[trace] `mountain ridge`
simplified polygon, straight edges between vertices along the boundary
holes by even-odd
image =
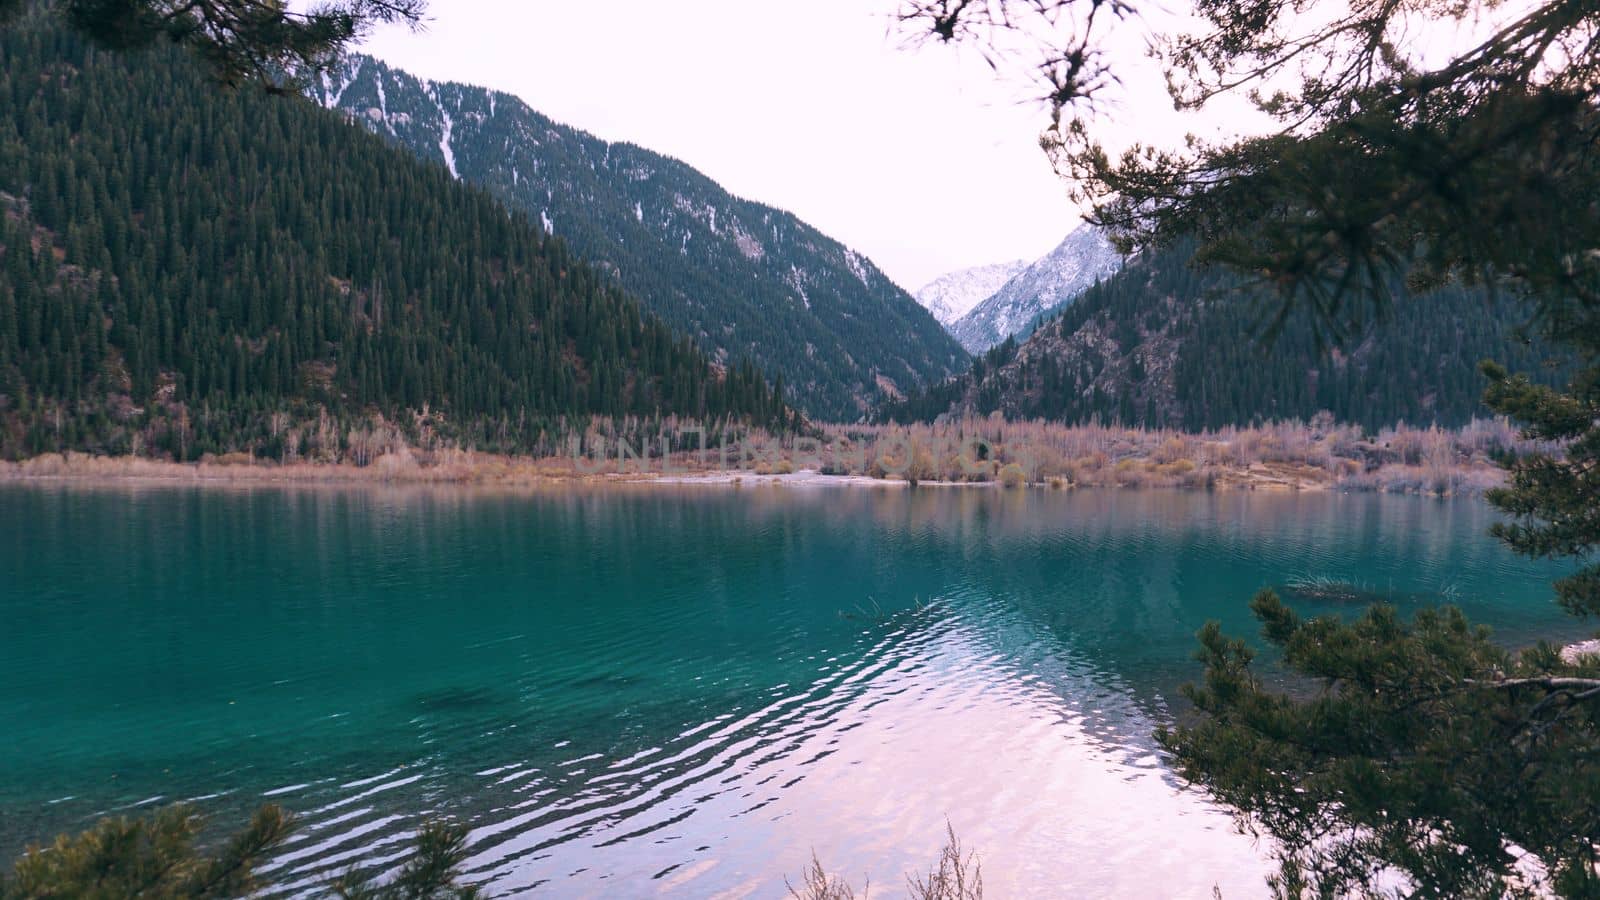
[[[482,186],[513,208],[524,210],[723,364],[749,358],[781,377],[795,404],[816,418],[859,419],[880,400],[964,370],[967,354],[927,311],[864,256],[785,211],[735,196],[687,163],[627,142],[612,142],[556,122],[513,95],[471,85],[423,80],[371,56],[354,55],[310,85],[306,93],[326,108],[341,110],[376,133],[447,168],[455,177]]]
[[[950,331],[970,353],[980,354],[1025,329],[1041,316],[1070,302],[1096,282],[1113,274],[1122,266],[1121,257],[1102,232],[1086,222],[1073,230],[1052,250],[1016,274],[949,327]]]
[[[701,351],[531,221],[478,189],[299,98],[218,90],[182,50],[164,47],[136,58],[97,52],[64,30],[31,24],[0,30],[0,233],[0,456],[17,457],[62,450],[196,459],[207,453],[324,460],[396,445],[394,435],[483,450],[551,453],[599,419],[645,421],[671,415],[780,424],[786,413],[774,390],[749,364],[719,370]]]
[[[1011,261],[970,267],[946,273],[930,281],[912,294],[919,304],[928,309],[947,330],[975,307],[992,295],[1030,264],[1027,260],[1020,259]]]
[[[879,419],[900,422],[1000,413],[1013,420],[1040,419],[1073,423],[1096,421],[1133,426],[1195,430],[1291,419],[1308,420],[1325,410],[1338,420],[1374,428],[1400,423],[1458,426],[1488,412],[1481,402],[1484,381],[1476,369],[1478,359],[1495,358],[1538,379],[1556,383],[1563,375],[1541,343],[1521,338],[1529,310],[1508,298],[1490,305],[1482,293],[1451,286],[1397,302],[1385,316],[1351,324],[1343,342],[1331,347],[1305,310],[1291,316],[1269,342],[1262,331],[1263,315],[1277,302],[1223,269],[1193,267],[1191,242],[1144,252],[1044,320],[1023,340],[1007,339],[975,360],[972,370],[880,409]]]

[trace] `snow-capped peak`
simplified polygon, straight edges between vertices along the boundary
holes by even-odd
[[[1028,265],[1026,259],[980,266],[950,272],[937,278],[914,293],[916,301],[930,311],[939,322],[947,328],[996,291]]]
[[[1122,257],[1099,228],[1085,223],[1075,229],[1050,253],[1026,267],[948,328],[969,352],[980,353],[1024,329],[1041,314],[1070,302],[1096,282],[1115,273],[1122,265]]]

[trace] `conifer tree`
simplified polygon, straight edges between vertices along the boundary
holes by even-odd
[[[134,896],[168,900],[203,900],[250,896],[261,886],[255,872],[286,841],[294,826],[293,818],[277,805],[262,806],[247,826],[209,855],[195,847],[206,821],[188,805],[176,804],[139,819],[107,818],[78,835],[59,835],[49,847],[34,846],[16,862],[10,877],[0,871],[0,900],[39,900],[43,898],[72,898],[76,900],[123,900]],[[475,888],[458,885],[460,864],[467,854],[464,828],[432,822],[418,830],[416,853],[393,878],[380,882],[366,872],[349,872],[327,886],[333,894],[353,900],[468,900],[479,895]]]
[[[351,44],[380,24],[401,23],[419,27],[426,9],[425,0],[325,0],[309,7],[276,0],[17,0],[0,0],[0,25],[21,16],[31,5],[45,15],[59,15],[70,27],[97,44],[112,50],[143,49],[163,42],[190,48],[221,84],[232,87],[252,82],[273,91],[284,90],[294,78],[326,69]]]
[[[1331,344],[1441,285],[1468,285],[1529,298],[1534,329],[1567,353],[1572,377],[1565,389],[1541,385],[1490,363],[1487,402],[1556,448],[1507,462],[1511,482],[1490,499],[1513,517],[1495,533],[1520,553],[1583,559],[1600,543],[1600,488],[1594,473],[1600,446],[1600,217],[1597,161],[1600,6],[1575,0],[1509,5],[1486,2],[1349,2],[1324,18],[1285,0],[1199,0],[1196,28],[1170,35],[1157,46],[1179,108],[1204,109],[1221,97],[1246,97],[1278,126],[1265,136],[1112,155],[1096,140],[1093,100],[1110,78],[1100,32],[1135,10],[1126,0],[910,0],[905,14],[944,41],[1061,22],[1074,24],[1044,67],[1054,119],[1046,144],[1078,195],[1127,247],[1198,239],[1200,259],[1229,266],[1267,287],[1269,334],[1305,316]],[[1181,772],[1275,840],[1281,868],[1273,883],[1280,896],[1600,896],[1600,659],[1564,659],[1549,645],[1511,654],[1453,609],[1424,611],[1408,622],[1381,605],[1348,622],[1332,616],[1305,620],[1268,590],[1251,603],[1266,639],[1301,685],[1287,693],[1255,672],[1251,648],[1210,624],[1200,633],[1205,681],[1187,690],[1199,718],[1158,736]],[[1579,616],[1600,612],[1600,571],[1588,565],[1556,584],[1558,601]],[[1483,32],[1443,58],[1426,38],[1458,26]]]

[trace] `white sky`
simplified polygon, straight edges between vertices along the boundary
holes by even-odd
[[[891,20],[896,0],[563,0],[434,0],[424,33],[387,28],[362,49],[425,78],[481,84],[517,95],[542,113],[610,140],[625,140],[684,160],[738,195],[792,211],[819,229],[866,254],[902,286],[912,291],[941,273],[968,266],[1043,255],[1079,221],[1036,141],[1048,115],[1023,78],[999,78],[972,50],[932,45],[913,49]]]

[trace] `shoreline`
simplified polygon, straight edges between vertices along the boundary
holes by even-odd
[[[1190,432],[1085,424],[1011,422],[993,416],[911,425],[823,425],[808,433],[771,434],[758,430],[707,431],[691,423],[594,422],[586,432],[538,442],[533,450],[503,453],[468,450],[430,435],[407,435],[380,417],[340,438],[337,428],[311,439],[295,430],[267,455],[257,456],[254,444],[180,463],[161,450],[144,455],[105,455],[102,449],[41,452],[16,462],[0,461],[0,481],[30,479],[143,481],[199,484],[434,484],[500,487],[634,483],[715,486],[767,484],[797,487],[926,487],[1177,488],[1192,490],[1375,493],[1428,496],[1477,496],[1506,482],[1499,455],[1548,452],[1558,449],[1529,440],[1504,420],[1476,420],[1456,430],[1398,425],[1371,432],[1347,424],[1284,422]]]
[[[364,466],[345,462],[278,463],[241,457],[184,462],[134,457],[107,457],[71,452],[44,454],[17,462],[0,461],[0,483],[165,484],[178,486],[299,485],[494,487],[520,488],[555,486],[654,485],[715,487],[774,486],[793,488],[863,488],[1024,489],[1067,490],[1087,488],[1294,492],[1377,493],[1408,496],[1477,496],[1500,482],[1500,470],[1463,466],[1459,473],[1467,489],[1444,491],[1387,488],[1382,478],[1343,482],[1317,466],[1283,463],[1222,467],[1204,481],[1185,480],[1166,483],[1114,478],[1074,481],[1053,477],[1008,485],[997,479],[957,481],[938,479],[909,480],[902,476],[823,472],[810,467],[792,471],[761,466],[751,469],[697,468],[683,459],[666,466],[659,459],[630,471],[585,471],[568,458],[543,459],[463,452],[426,465],[409,456],[383,456]],[[1401,485],[1416,485],[1416,479],[1396,479]]]
[[[364,467],[346,463],[273,463],[233,459],[186,463],[130,457],[104,457],[72,453],[43,455],[19,462],[0,461],[0,484],[100,487],[117,486],[231,488],[337,487],[366,489],[421,488],[524,490],[626,486],[706,487],[711,488],[774,487],[794,490],[839,488],[893,490],[917,488],[997,490],[1062,490],[1089,489],[1299,493],[1371,493],[1441,499],[1454,496],[1481,497],[1484,484],[1474,484],[1475,490],[1447,493],[1385,489],[1379,480],[1342,485],[1314,467],[1255,465],[1225,469],[1217,479],[1202,485],[1188,482],[1157,484],[1062,483],[1059,478],[1008,487],[998,481],[910,480],[857,474],[824,474],[814,469],[783,472],[738,469],[595,472],[579,471],[570,460],[547,460],[469,453],[444,464],[425,465],[384,457]],[[1560,648],[1561,658],[1569,664],[1600,654],[1600,638],[1576,641]],[[1469,468],[1464,474],[1482,479],[1483,471]]]

